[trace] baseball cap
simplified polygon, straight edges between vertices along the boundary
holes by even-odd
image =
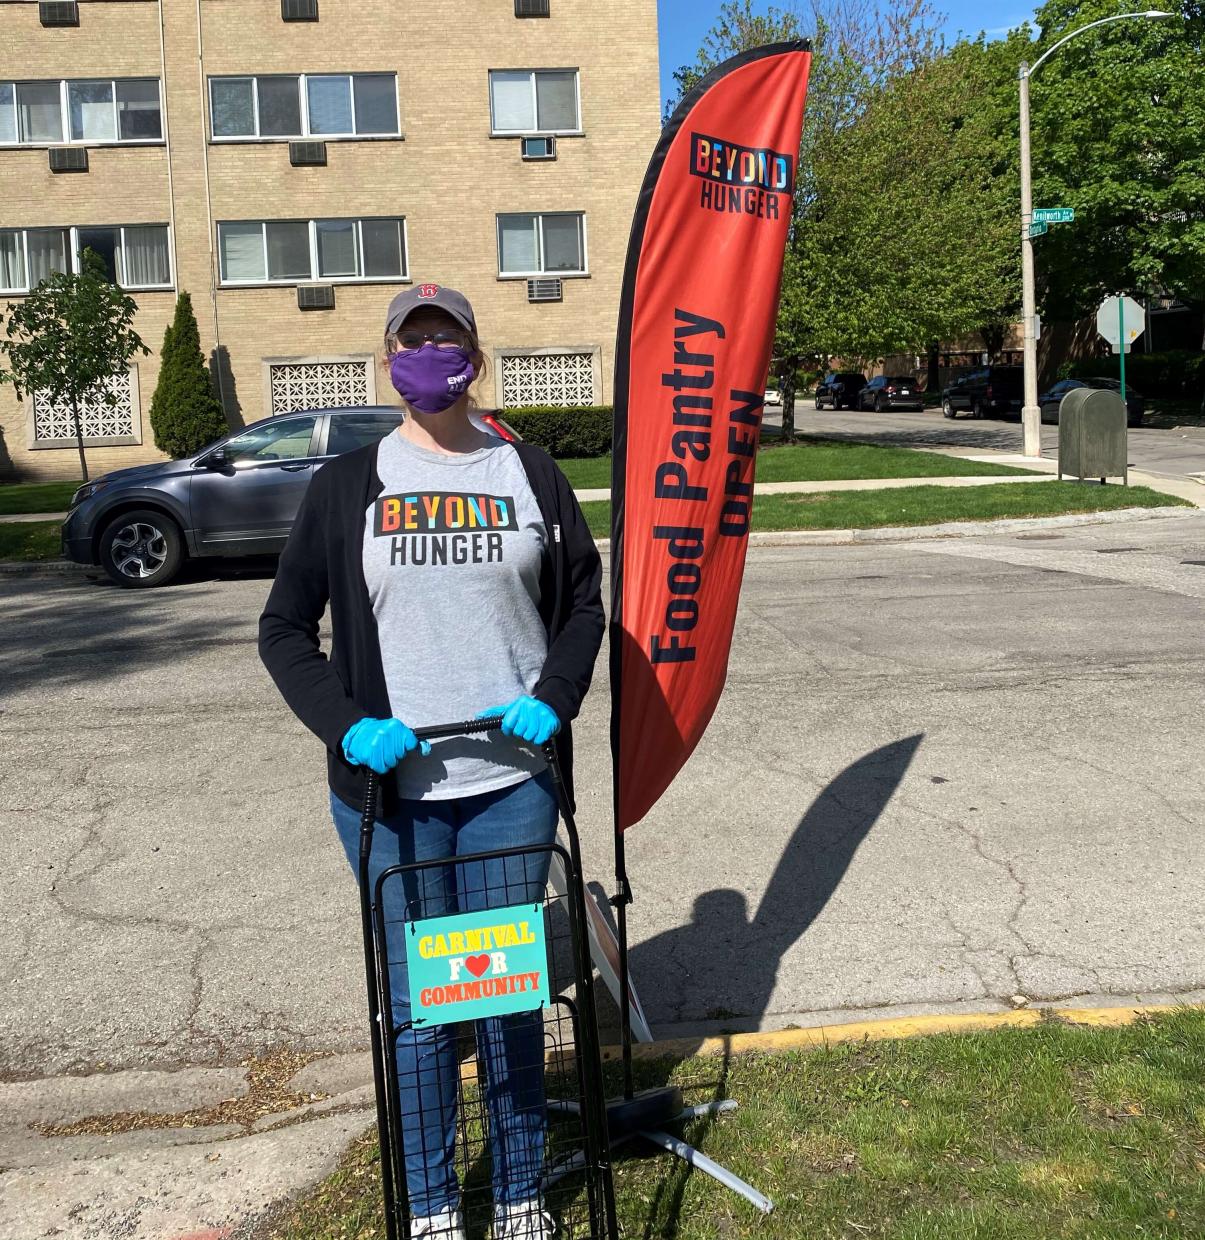
[[[398,332],[404,321],[414,311],[428,306],[444,310],[476,337],[477,332],[473,310],[467,298],[461,293],[453,289],[430,283],[422,283],[403,290],[392,299],[387,312],[385,330],[386,335]]]

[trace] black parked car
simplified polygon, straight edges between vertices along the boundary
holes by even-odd
[[[850,409],[854,408],[857,395],[866,384],[866,378],[858,372],[829,372],[817,385],[815,393],[815,408],[819,410],[824,408],[827,401],[827,407],[835,410],[844,407]]]
[[[1061,380],[1039,396],[1042,421],[1057,424],[1059,419],[1059,407],[1064,396],[1073,389],[1083,387],[1120,392],[1120,381],[1102,376]],[[1126,397],[1128,427],[1141,427],[1145,410],[1144,398],[1127,384]]]
[[[878,413],[886,409],[907,409],[922,410],[924,406],[923,397],[917,386],[916,380],[908,376],[877,376],[858,392],[856,406],[859,410],[872,409]]]
[[[404,421],[404,409],[388,405],[345,409],[319,409],[268,418],[213,443],[188,459],[158,462],[115,471],[82,485],[73,496],[61,534],[64,557],[80,563],[100,565],[113,580],[124,587],[162,586],[176,576],[185,558],[278,553],[283,547],[310,479],[326,460],[380,439]],[[497,416],[486,412],[477,419],[485,428],[505,439],[519,436]]]
[[[946,386],[942,394],[942,410],[945,417],[953,419],[959,411],[966,411],[975,417],[1004,417],[1021,411],[1023,395],[1023,372],[1020,366],[988,366],[973,371],[955,380]]]

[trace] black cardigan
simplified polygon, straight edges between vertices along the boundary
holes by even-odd
[[[327,746],[329,787],[346,805],[359,810],[364,794],[364,770],[345,761],[341,742],[348,729],[363,717],[390,718],[391,712],[376,623],[363,574],[362,547],[365,511],[384,489],[376,468],[378,444],[372,444],[330,460],[316,473],[301,504],[259,624],[259,655],[290,708]],[[568,481],[550,457],[530,444],[514,443],[549,535],[541,570],[539,610],[549,636],[548,654],[532,695],[552,707],[562,724],[556,742],[572,804],[572,743],[570,726],[589,687],[604,628],[600,556]],[[319,648],[319,623],[329,602],[333,638],[329,659]],[[390,812],[397,800],[396,778],[382,779],[382,812]],[[454,660],[457,641],[473,639],[468,632],[448,635],[448,660]]]

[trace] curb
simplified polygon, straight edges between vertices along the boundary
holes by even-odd
[[[1053,1020],[1069,1024],[1101,1028],[1123,1027],[1146,1017],[1186,1008],[1205,1011],[1205,1005],[1162,1003],[1121,1007],[1081,1008],[1046,1006],[990,1013],[971,1013],[904,1017],[756,1033],[673,1039],[650,1043],[634,1043],[631,1050],[635,1059],[691,1058],[759,1052],[768,1053],[815,1048],[840,1043],[910,1038],[942,1033],[986,1032],[1004,1028],[1028,1028]],[[621,1059],[621,1047],[613,1046],[601,1050],[604,1063]]]
[[[45,573],[67,575],[78,573],[99,573],[103,571],[99,566],[78,564],[74,562],[61,560],[50,560],[46,561],[24,561],[0,562],[0,575],[36,575]]]
[[[1180,506],[1150,508],[1133,508],[1036,518],[1006,518],[992,521],[956,522],[916,526],[890,526],[865,529],[795,530],[754,532],[749,535],[749,547],[820,546],[977,537],[1022,533],[1026,531],[1065,528],[1199,515],[1200,509]],[[610,539],[596,539],[596,546],[602,551],[609,551]]]

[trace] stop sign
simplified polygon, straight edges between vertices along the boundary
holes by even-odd
[[[1096,323],[1098,332],[1117,350],[1122,343],[1128,348],[1144,331],[1145,321],[1145,308],[1129,296],[1110,296],[1102,302],[1097,312]]]

